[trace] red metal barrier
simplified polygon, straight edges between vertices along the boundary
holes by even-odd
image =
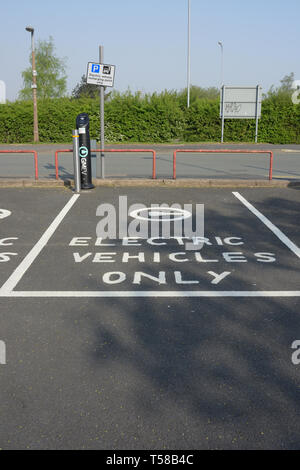
[[[109,153],[115,152],[119,153],[144,152],[151,152],[153,156],[152,163],[152,179],[156,179],[156,151],[149,149],[103,149],[105,150],[99,149],[92,149],[91,152],[101,152],[106,153],[111,152]],[[73,150],[71,149],[66,149],[64,150],[57,150],[55,153],[55,161],[56,179],[58,179],[58,153],[61,152],[73,152]]]
[[[272,180],[273,157],[273,152],[271,151],[255,150],[235,150],[229,149],[231,150],[221,149],[197,149],[199,150],[191,149],[178,149],[174,151],[173,156],[173,179],[176,179],[176,155],[178,152],[189,153],[243,153],[247,154],[250,153],[269,154],[270,156],[269,178],[269,180]]]
[[[31,150],[0,150],[0,153],[32,153],[34,154],[35,170],[35,179],[38,180],[38,160],[37,151]]]
[[[60,152],[64,153],[62,152],[73,152],[73,149],[60,149],[55,152],[55,175],[57,176],[55,176],[57,180],[59,179],[58,174],[58,153]]]

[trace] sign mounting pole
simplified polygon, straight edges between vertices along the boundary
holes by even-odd
[[[222,92],[221,111],[222,115],[221,132],[221,143],[223,143],[224,139],[224,113],[225,95],[225,86],[223,83],[222,88]]]
[[[100,85],[100,146],[104,151],[105,145],[104,122],[104,86]],[[101,163],[101,178],[104,179],[105,177],[105,167],[104,162],[105,156],[104,152],[101,152],[101,157],[100,155]],[[100,45],[99,48],[99,63],[102,64],[104,63],[104,49],[102,45]]]
[[[100,146],[102,151],[100,156],[101,174],[101,178],[105,179],[105,151],[104,153],[105,145],[104,116],[104,91],[106,87],[113,87],[114,85],[115,65],[105,64],[103,63],[104,59],[104,55],[103,46],[99,45],[99,63],[92,62],[88,62],[87,71],[86,83],[95,85],[100,87],[99,98],[100,96]],[[97,177],[99,173],[98,170],[99,164],[97,161]]]
[[[259,105],[259,90],[260,86],[258,85],[257,84],[256,93],[256,122],[255,139],[255,143],[259,142],[258,141],[258,129],[259,111],[258,107]]]

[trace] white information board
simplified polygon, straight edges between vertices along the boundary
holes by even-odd
[[[261,86],[247,87],[239,87],[223,86],[221,90],[220,109],[220,117],[224,117],[226,119],[253,119],[261,117]]]
[[[114,65],[94,63],[89,61],[87,69],[87,76],[86,80],[87,84],[91,84],[103,86],[108,87],[113,87],[114,83],[115,67]]]
[[[220,118],[222,119],[221,142],[224,140],[224,119],[256,119],[255,142],[257,142],[258,136],[258,121],[261,115],[262,89],[260,85],[248,87],[242,86],[227,86],[223,85],[220,91]]]

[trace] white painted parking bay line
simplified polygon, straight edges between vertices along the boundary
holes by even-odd
[[[23,260],[18,266],[8,279],[3,285],[0,290],[0,296],[11,293],[11,292],[15,287],[18,283],[42,250],[48,242],[51,237],[69,211],[77,200],[80,194],[74,194],[50,225],[39,240],[33,247]]]
[[[293,253],[300,259],[300,248],[296,245],[277,227],[266,217],[260,212],[242,196],[237,192],[233,192],[234,196],[238,198],[243,204],[271,230]]]
[[[11,291],[13,292],[1,293],[0,291],[0,297],[25,297],[60,298],[64,297],[83,298],[99,297],[104,298],[132,298],[151,297],[162,298],[166,297],[170,298],[191,297],[300,297],[300,291]]]

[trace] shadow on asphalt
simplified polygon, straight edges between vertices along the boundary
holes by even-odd
[[[120,390],[129,388],[136,415],[140,415],[142,419],[161,423],[161,432],[166,436],[169,426],[174,426],[179,437],[183,432],[181,448],[230,448],[259,449],[280,448],[297,449],[300,445],[300,391],[299,370],[291,362],[291,344],[300,334],[300,306],[297,298],[290,300],[279,298],[258,299],[254,298],[243,299],[193,298],[177,299],[134,299],[92,300],[86,316],[94,333],[94,339],[90,347],[90,359],[98,369],[117,380]],[[282,198],[264,200],[264,205],[271,207],[270,218],[280,210],[280,222],[290,236],[299,231],[299,204]],[[205,222],[219,234],[224,230],[222,214],[211,210]],[[247,228],[246,218],[231,218],[232,233],[239,233]],[[130,384],[126,383],[126,373],[128,369],[143,379]],[[291,268],[282,259],[280,269],[291,275]],[[248,290],[249,286],[236,277],[236,282],[240,290]],[[261,251],[271,251],[267,241],[262,243]],[[120,317],[123,327],[122,332],[114,326]],[[91,285],[89,290],[97,290],[99,286]],[[83,283],[91,283],[91,279],[82,279]],[[294,276],[299,275],[299,269],[294,269]],[[257,210],[263,210],[257,202]]]
[[[69,178],[73,178],[73,173],[71,173],[63,166],[58,166],[58,170],[59,178],[63,180]],[[51,172],[49,175],[50,178],[54,178],[56,177],[55,170],[55,166],[51,164],[46,164],[45,166],[44,164],[44,168],[48,170],[54,170],[54,171],[53,175]]]

